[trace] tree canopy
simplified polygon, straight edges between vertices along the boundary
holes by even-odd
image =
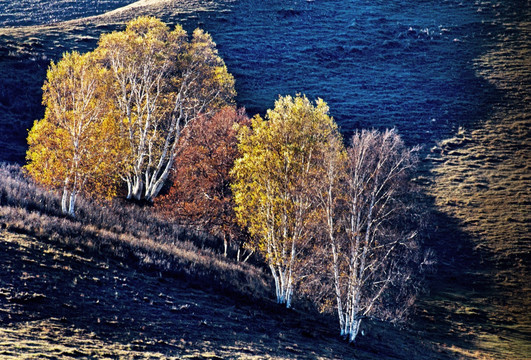
[[[122,121],[119,121],[121,136],[127,139],[128,148],[126,162],[128,166],[122,176],[128,187],[127,197],[151,201],[157,196],[169,175],[172,168],[175,154],[181,133],[186,126],[200,115],[208,116],[221,107],[232,103],[235,94],[233,77],[229,74],[223,61],[219,56],[210,35],[199,29],[194,30],[190,41],[185,30],[179,25],[172,31],[158,19],[151,17],[140,17],[129,22],[125,31],[103,35],[95,52],[102,66],[107,69],[113,80],[111,98],[119,112]]]
[[[252,120],[252,128],[243,127],[239,134],[239,149],[242,156],[236,160],[232,173],[235,179],[233,189],[238,219],[242,225],[247,226],[252,237],[250,245],[263,254],[275,280],[277,301],[290,307],[297,275],[298,258],[312,239],[312,222],[316,212],[315,193],[316,184],[322,173],[320,160],[327,152],[329,139],[340,136],[336,124],[328,114],[328,106],[320,99],[313,104],[304,96],[285,96],[278,99],[273,110],[268,110],[266,120],[257,115]]]
[[[52,62],[47,74],[47,79],[43,87],[43,102],[46,107],[44,119],[35,122],[28,136],[29,148],[27,154],[28,163],[25,168],[36,180],[46,185],[63,190],[62,211],[74,215],[76,195],[82,192],[99,196],[111,196],[115,194],[118,175],[123,170],[121,161],[125,148],[118,131],[118,125],[115,120],[116,113],[112,102],[106,100],[109,87],[106,70],[96,65],[92,54],[81,55],[76,52],[66,53],[57,64]]]
[[[215,111],[232,102],[235,95],[233,77],[229,74],[223,61],[218,55],[214,43],[209,35],[201,30],[195,30],[190,38],[179,24],[172,31],[158,19],[151,17],[140,17],[129,22],[125,30],[102,35],[97,48],[92,52],[82,55],[76,52],[68,53],[56,64],[52,62],[44,85],[43,103],[46,107],[44,120],[36,121],[28,136],[27,171],[42,184],[63,189],[63,211],[73,215],[76,195],[81,192],[98,196],[114,195],[121,179],[127,186],[127,198],[151,201],[157,196],[170,174],[182,131],[199,116],[211,116]]]
[[[171,187],[167,194],[156,199],[155,204],[163,214],[182,223],[189,224],[205,229],[217,236],[221,236],[224,240],[224,254],[227,255],[227,250],[230,240],[243,240],[241,230],[236,221],[232,192],[230,187],[231,179],[229,173],[233,166],[235,160],[238,156],[237,137],[238,127],[247,126],[251,123],[243,110],[237,110],[232,107],[225,107],[212,117],[202,116],[194,122],[183,132],[175,159],[175,169],[172,173],[171,179]]]

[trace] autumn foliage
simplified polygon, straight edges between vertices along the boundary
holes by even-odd
[[[263,118],[257,114],[252,120],[234,106],[234,82],[209,35],[196,29],[190,37],[179,24],[172,30],[159,20],[151,17],[140,17],[128,23],[124,31],[103,35],[96,50],[86,54],[66,53],[60,61],[51,63],[43,89],[44,119],[35,122],[29,133],[26,172],[42,185],[62,191],[62,212],[74,216],[76,199],[81,194],[99,198],[112,198],[121,189],[126,198],[153,202],[161,218],[209,233],[223,240],[225,257],[234,248],[239,261],[243,251],[258,253],[271,272],[277,302],[291,308],[296,292],[302,292],[326,311],[338,314],[341,335],[354,343],[363,319],[368,317],[394,321],[404,315],[414,299],[416,275],[421,256],[417,235],[418,216],[412,201],[416,191],[409,180],[415,169],[417,149],[408,149],[395,130],[356,132],[347,148],[326,103],[321,98],[312,103],[306,96],[281,96]]]
[[[119,135],[113,104],[106,97],[110,86],[107,80],[107,71],[95,65],[94,58],[89,54],[81,55],[75,51],[64,55],[61,61],[56,64],[52,62],[43,89],[43,102],[46,106],[45,118],[35,122],[28,136],[29,149],[27,153],[28,163],[25,170],[41,183],[63,191],[62,207],[64,212],[74,215],[76,197],[80,192],[96,196],[113,196],[116,190],[118,177],[123,168],[122,164],[124,145]]]
[[[249,125],[250,121],[243,111],[230,107],[225,107],[212,117],[201,116],[186,129],[181,136],[181,141],[175,156],[175,169],[172,173],[171,180],[171,187],[167,195],[161,196],[155,203],[157,208],[167,216],[179,222],[205,229],[215,235],[224,239],[224,252],[226,256],[229,242],[237,242],[239,255],[242,250],[242,232],[236,221],[232,194],[230,172],[239,153],[237,146],[237,132],[240,127]]]
[[[127,165],[122,177],[127,186],[127,197],[139,200],[153,201],[164,185],[174,164],[173,160],[182,131],[200,115],[211,115],[220,108],[231,103],[235,94],[233,77],[228,72],[223,60],[218,56],[217,51],[210,35],[197,28],[190,37],[179,24],[172,31],[158,19],[151,17],[140,17],[128,23],[124,31],[106,34],[101,37],[98,48],[94,52],[101,66],[107,70],[111,81],[110,101],[113,101],[119,114],[118,123],[121,137],[126,139],[127,151],[124,155]]]
[[[329,149],[329,142],[340,137],[336,124],[328,114],[328,107],[325,102],[319,99],[314,105],[304,96],[278,98],[274,110],[269,110],[265,121],[259,115],[252,119],[252,128],[242,128],[239,135],[239,148],[242,156],[236,161],[233,171],[236,212],[240,223],[248,228],[252,236],[250,246],[262,254],[271,271],[275,284],[277,301],[290,307],[293,297],[295,284],[298,280],[302,254],[314,239],[313,225],[317,216],[316,195],[317,187],[323,174],[322,158],[327,156]]]
[[[209,116],[222,107],[231,103],[234,96],[234,79],[228,72],[210,36],[201,30],[195,30],[190,38],[178,24],[172,32],[161,20],[150,17],[140,17],[128,23],[125,31],[102,35],[97,49],[86,54],[68,53],[56,64],[52,62],[44,87],[43,103],[46,107],[45,118],[35,123],[29,135],[26,170],[40,183],[63,190],[63,212],[74,215],[75,198],[80,192],[93,196],[114,196],[119,185],[127,187],[127,198],[152,201],[163,187],[174,165],[174,159],[181,134],[190,123],[201,115]]]

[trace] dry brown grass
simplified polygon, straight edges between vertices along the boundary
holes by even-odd
[[[452,138],[441,141],[432,151],[434,182],[428,189],[435,201],[435,205],[442,213],[458,222],[457,226],[466,236],[448,233],[448,237],[467,239],[472,242],[471,256],[462,264],[465,278],[481,281],[477,283],[471,282],[460,284],[459,279],[453,278],[454,286],[447,289],[450,293],[442,295],[438,304],[436,299],[428,299],[429,306],[449,309],[455,321],[456,334],[463,338],[469,336],[475,344],[475,350],[456,344],[446,347],[463,357],[482,359],[531,359],[531,228],[531,106],[529,100],[531,93],[531,70],[529,63],[527,36],[522,35],[518,48],[506,49],[502,40],[493,50],[477,60],[478,74],[496,86],[506,96],[495,104],[488,120],[469,130],[461,129]],[[462,246],[450,240],[447,246]],[[460,297],[451,299],[453,295],[464,295]],[[526,28],[530,24],[520,24]]]
[[[185,279],[190,282],[205,284],[215,289],[256,298],[268,298],[269,286],[263,272],[252,266],[227,260],[220,255],[216,240],[204,234],[193,232],[164,221],[151,214],[150,210],[126,203],[103,204],[81,199],[79,203],[77,217],[73,218],[62,215],[59,210],[60,199],[56,193],[42,189],[24,176],[17,165],[1,165],[0,170],[0,226],[8,230],[50,239],[74,249],[80,249],[86,252],[121,258],[126,263],[146,269]]]

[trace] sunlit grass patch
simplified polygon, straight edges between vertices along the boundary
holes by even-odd
[[[132,358],[136,357],[158,359],[167,359],[167,355],[156,351],[136,350],[127,344],[105,340],[90,332],[72,328],[58,319],[46,319],[17,324],[7,327],[0,327],[0,358],[5,359],[20,359],[22,355],[26,359],[88,358]]]
[[[490,267],[492,273],[483,275],[493,280],[492,284],[486,287],[479,285],[477,297],[472,292],[469,299],[452,297],[461,305],[453,308],[449,303],[437,305],[449,309],[458,317],[468,318],[471,322],[462,331],[473,335],[477,349],[471,350],[462,344],[445,345],[447,349],[454,352],[458,358],[492,359],[505,358],[525,359],[531,356],[529,337],[531,333],[531,317],[529,310],[531,291],[526,284],[530,271],[531,244],[526,239],[531,221],[531,186],[528,169],[531,158],[529,137],[521,127],[511,123],[510,119],[497,119],[491,121],[479,128],[469,132],[462,130],[452,138],[441,142],[436,150],[440,156],[433,169],[435,180],[429,188],[440,210],[458,219],[462,229],[474,239],[476,252],[482,256],[478,260],[486,269]],[[482,296],[492,301],[483,301]],[[446,293],[445,298],[453,298]]]

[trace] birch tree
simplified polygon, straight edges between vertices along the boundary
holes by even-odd
[[[114,85],[112,97],[123,121],[119,121],[121,136],[127,139],[128,148],[127,159],[128,166],[122,177],[127,185],[127,198],[151,201],[157,196],[168,177],[173,165],[176,149],[183,129],[200,114],[207,116],[217,109],[232,102],[235,94],[233,77],[229,74],[223,61],[219,56],[210,35],[198,29],[194,31],[190,40],[180,24],[172,31],[158,19],[151,17],[140,17],[128,23],[125,31],[102,35],[96,52],[103,66],[108,69],[113,80]]]
[[[412,304],[412,295],[408,291],[419,249],[415,238],[417,233],[406,224],[411,221],[403,201],[408,195],[408,175],[415,165],[415,153],[417,149],[407,149],[394,129],[383,132],[365,130],[354,134],[348,151],[345,205],[341,218],[343,228],[336,237],[332,222],[328,222],[329,228],[330,270],[334,281],[335,295],[341,334],[353,343],[359,331],[362,318],[373,317],[393,321],[400,317],[404,309]]]
[[[313,239],[312,223],[316,210],[314,187],[316,177],[320,172],[318,159],[325,148],[331,132],[337,131],[337,127],[328,113],[328,107],[325,102],[319,99],[314,105],[305,97],[298,96],[294,98],[287,96],[277,99],[274,110],[268,110],[265,121],[259,116],[252,118],[252,129],[243,127],[239,134],[239,148],[241,156],[236,162],[232,172],[234,179],[233,189],[238,219],[242,225],[247,227],[252,237],[249,245],[263,255],[271,271],[275,284],[277,302],[290,308],[296,283],[300,257]]]
[[[341,135],[337,132],[331,132],[324,151],[318,159],[320,170],[315,179],[315,197],[318,211],[313,223],[315,238],[308,256],[304,262],[303,281],[299,283],[300,290],[320,306],[322,311],[328,311],[336,308],[341,314],[342,304],[340,285],[340,273],[338,258],[338,240],[344,232],[342,224],[342,218],[344,214],[347,197],[347,152]]]
[[[113,196],[116,189],[117,181],[116,174],[120,171],[122,147],[114,117],[113,105],[104,99],[108,91],[107,72],[96,64],[90,54],[81,55],[76,52],[64,54],[63,58],[56,64],[52,62],[47,73],[47,79],[43,87],[43,103],[46,107],[44,119],[35,122],[28,136],[27,164],[25,168],[34,179],[45,185],[62,189],[62,212],[74,216],[76,198],[81,192],[101,196]]]

